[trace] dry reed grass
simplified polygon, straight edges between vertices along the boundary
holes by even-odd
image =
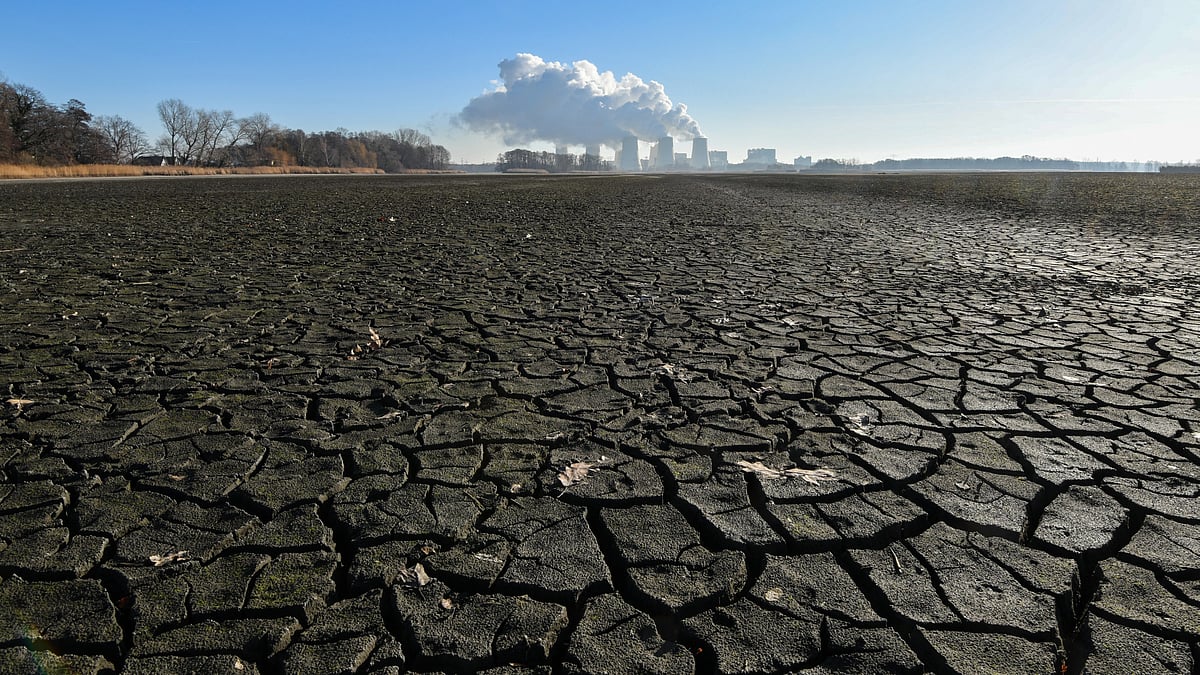
[[[91,177],[183,176],[204,175],[231,175],[235,174],[258,175],[285,174],[383,174],[382,169],[284,166],[236,167],[146,166],[94,164],[49,167],[49,166],[0,164],[0,179],[76,178]]]

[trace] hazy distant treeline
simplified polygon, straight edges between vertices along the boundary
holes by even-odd
[[[345,129],[313,133],[279,127],[265,112],[239,118],[232,112],[193,108],[177,98],[160,101],[156,109],[164,131],[154,142],[135,124],[117,115],[92,116],[81,101],[73,99],[61,106],[49,103],[40,91],[28,86],[0,80],[0,163],[50,166],[101,163],[142,163],[200,166],[300,166],[379,169],[389,172],[417,169],[445,169],[451,158],[445,147],[433,144],[429,136],[414,130],[351,132]]]
[[[823,159],[813,164],[812,169],[820,171],[1110,171],[1123,172],[1154,171],[1158,169],[1159,162],[1110,162],[1088,161],[1084,162],[1066,159],[1051,159],[1026,155],[1021,157],[973,158],[935,158],[887,159],[865,164],[861,164],[854,160]]]
[[[586,154],[559,154],[543,151],[539,152],[526,149],[516,149],[497,155],[496,170],[501,172],[512,170],[538,170],[553,173],[576,171],[600,171],[611,170],[611,163],[603,160],[598,156]]]

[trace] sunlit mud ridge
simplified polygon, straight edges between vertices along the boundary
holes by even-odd
[[[759,673],[811,669],[815,672],[1193,673],[1200,639],[1200,362],[1198,180],[1188,176],[692,176],[652,177],[323,177],[46,182],[0,184],[0,672],[557,672]]]

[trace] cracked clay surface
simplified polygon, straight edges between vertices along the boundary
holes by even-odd
[[[0,672],[200,672],[879,673],[1193,673],[1200,653],[1200,181],[1189,176],[999,174],[950,176],[263,177],[0,183]]]

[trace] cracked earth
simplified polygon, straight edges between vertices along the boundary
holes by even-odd
[[[997,175],[982,176],[340,177],[154,179],[0,184],[0,672],[19,673],[649,672],[664,673],[861,672],[1194,673],[1200,646],[1200,314],[1200,208],[1193,176]]]

